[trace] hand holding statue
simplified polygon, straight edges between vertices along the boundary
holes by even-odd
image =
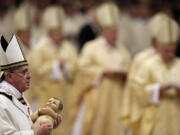
[[[55,97],[51,98],[50,98],[45,106],[46,107],[40,108],[33,114],[32,114],[31,118],[34,124],[33,127],[33,129],[37,131],[37,129],[40,129],[36,127],[39,127],[43,125],[47,126],[48,132],[52,132],[50,131],[54,128],[57,128],[60,123],[61,123],[61,119],[60,112],[62,111],[63,107],[62,101],[59,99]]]

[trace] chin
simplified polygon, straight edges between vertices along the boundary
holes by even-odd
[[[25,87],[24,90],[25,91],[29,89],[31,87]]]

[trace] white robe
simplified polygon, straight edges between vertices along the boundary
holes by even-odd
[[[19,95],[20,97],[20,93],[18,93],[18,90],[8,83],[4,81],[1,83],[0,84],[0,92],[6,93],[12,97],[12,100],[11,100],[4,95],[2,94],[0,94],[0,124],[1,122],[0,131],[0,135],[34,135],[34,133],[32,129],[31,130],[32,124],[32,122],[30,117],[31,113],[32,113],[29,105],[24,105],[19,101],[17,99]],[[26,98],[25,101],[27,102]]]

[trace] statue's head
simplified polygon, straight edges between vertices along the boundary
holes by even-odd
[[[52,97],[54,98],[50,98],[47,103],[46,105],[49,107],[51,107],[55,112],[60,113],[63,109],[63,105],[62,101],[58,98],[56,97]]]

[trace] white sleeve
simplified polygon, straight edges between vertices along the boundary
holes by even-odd
[[[62,72],[60,68],[59,67],[59,63],[56,59],[56,61],[54,61],[53,66],[52,73],[51,71],[50,78],[52,80],[61,80],[62,76]]]
[[[72,78],[72,76],[70,72],[68,64],[65,64],[63,70],[64,76],[67,80],[71,80]]]
[[[0,135],[34,135],[34,131],[32,130],[21,130],[17,129],[8,116],[8,115],[1,106],[0,108],[0,124],[1,122],[0,131]]]
[[[150,98],[150,103],[153,104],[159,104],[160,100],[159,101],[160,91],[160,83],[159,85],[158,83],[154,85],[154,87],[151,99]]]
[[[98,84],[100,84],[102,79],[102,75],[99,75],[98,78],[97,76],[93,82],[93,86],[96,87],[100,85]]]
[[[75,122],[72,132],[72,134],[70,135],[82,135],[83,125],[83,118],[85,114],[85,107],[84,103],[82,103],[79,108],[79,111],[76,119]]]

